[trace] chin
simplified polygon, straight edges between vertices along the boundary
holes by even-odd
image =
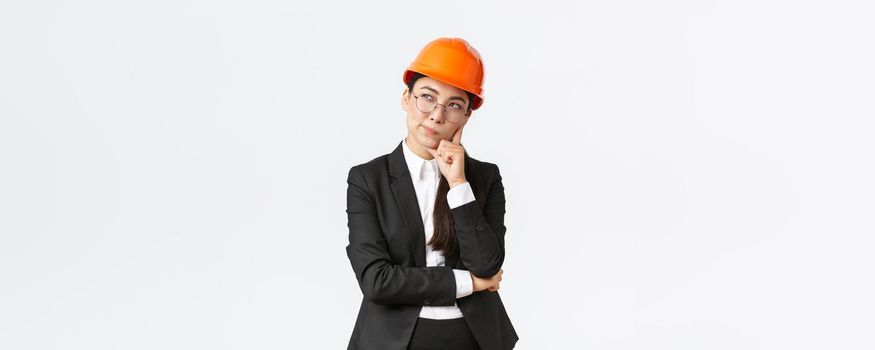
[[[413,139],[422,147],[427,148],[436,148],[437,144],[439,144],[439,140],[436,141],[434,138],[439,136],[437,135],[432,136],[428,135],[422,135]]]

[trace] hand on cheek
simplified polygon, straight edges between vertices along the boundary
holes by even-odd
[[[464,121],[453,134],[452,140],[441,139],[435,149],[426,149],[436,158],[441,172],[446,179],[451,187],[467,182],[464,171],[464,149],[460,142],[465,123]]]

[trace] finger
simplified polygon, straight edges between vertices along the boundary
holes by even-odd
[[[444,154],[448,155],[449,159],[452,161],[458,159],[463,159],[464,155],[464,150],[461,146],[453,144],[449,145],[444,148]]]
[[[444,144],[445,140],[441,140],[438,145],[434,150],[433,148],[433,155],[440,156],[444,153]]]
[[[449,144],[451,144],[451,141],[445,139],[441,139],[440,141],[437,149],[439,150],[443,150],[445,151],[448,147]]]
[[[450,151],[451,152],[445,152],[444,154],[446,158],[446,160],[444,160],[448,163],[452,163],[456,158],[456,154],[455,153]]]
[[[425,148],[433,157],[438,158],[439,158],[439,154],[438,151],[429,148]]]
[[[445,150],[441,154],[443,160],[447,163],[451,163],[452,161],[453,156],[452,152],[449,152]]]
[[[460,144],[462,133],[465,123],[463,123],[455,132],[453,135],[452,139],[452,143],[456,144]]]

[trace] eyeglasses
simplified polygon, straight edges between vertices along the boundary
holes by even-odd
[[[419,111],[425,113],[430,113],[436,109],[438,105],[443,106],[446,113],[447,120],[453,123],[460,123],[467,114],[467,108],[464,104],[456,102],[452,102],[447,105],[439,104],[433,96],[422,92],[419,96],[413,95],[416,99],[416,106]],[[420,97],[424,97],[421,100]]]

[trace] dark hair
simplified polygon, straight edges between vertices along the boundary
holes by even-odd
[[[431,240],[426,243],[432,245],[432,249],[439,251],[446,256],[455,255],[459,253],[458,243],[455,236],[453,219],[451,213],[446,197],[449,190],[449,185],[447,180],[441,175],[436,195],[433,214],[434,231]],[[482,211],[485,205],[486,189],[481,189],[477,186],[479,175],[476,168],[466,149],[465,152],[465,174],[468,181],[471,186],[475,196],[475,200]],[[411,94],[414,85],[417,80],[425,75],[415,72],[407,84],[408,88],[408,94]],[[474,95],[466,91],[468,98],[468,114],[471,110],[471,101],[473,101]]]

